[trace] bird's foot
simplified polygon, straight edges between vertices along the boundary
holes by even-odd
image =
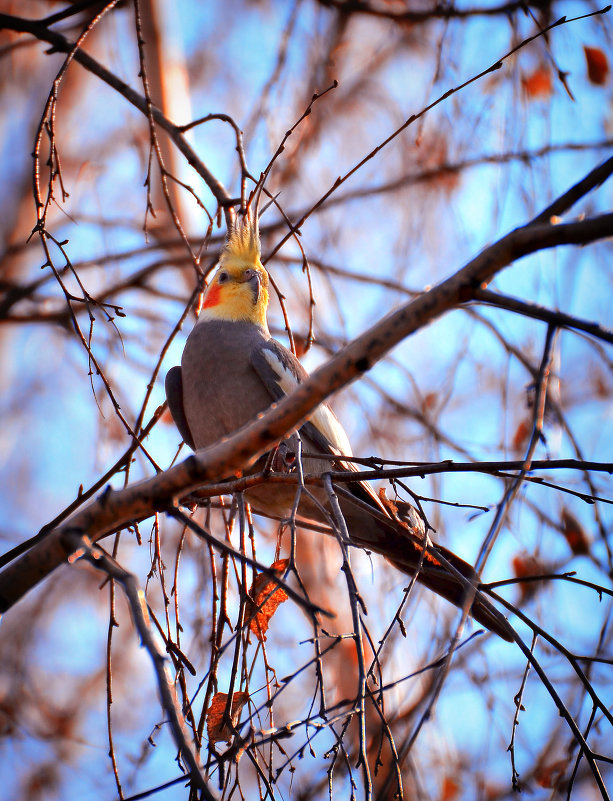
[[[281,442],[274,450],[270,452],[264,472],[287,473],[293,472],[296,468],[296,452],[289,446],[287,442]]]

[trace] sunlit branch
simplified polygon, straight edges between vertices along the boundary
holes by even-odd
[[[176,695],[171,677],[167,668],[167,658],[158,647],[152,632],[143,593],[135,576],[124,569],[111,557],[78,531],[66,529],[61,539],[71,563],[83,557],[91,564],[121,584],[129,603],[134,623],[142,644],[148,652],[153,664],[163,709],[168,717],[177,748],[188,767],[194,784],[198,786],[206,801],[215,801],[215,797],[209,788],[195,754]]]
[[[79,518],[73,525],[96,539],[131,522],[142,519],[172,506],[174,498],[188,493],[207,481],[232,474],[251,465],[273,445],[302,423],[319,403],[367,371],[400,341],[458,305],[471,300],[473,291],[517,259],[542,249],[567,244],[585,244],[613,234],[613,213],[575,222],[557,225],[545,224],[529,224],[513,231],[486,249],[460,270],[428,292],[396,310],[354,340],[314,373],[289,396],[273,406],[262,418],[248,425],[223,442],[193,456],[158,476],[116,492],[110,489],[97,501],[74,515]],[[57,540],[60,528],[53,535],[9,566],[0,576],[0,607],[7,609],[32,586],[65,559]]]

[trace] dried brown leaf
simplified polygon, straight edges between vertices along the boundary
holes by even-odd
[[[459,795],[462,788],[457,779],[452,776],[447,775],[443,779],[441,791],[441,801],[454,801]]]
[[[210,745],[223,740],[230,744],[233,737],[233,733],[230,727],[224,721],[224,715],[227,705],[228,694],[219,692],[213,696],[206,715],[208,737]],[[231,718],[232,726],[236,728],[238,725],[243,707],[249,701],[249,694],[246,692],[234,692],[232,699]]]
[[[522,83],[528,98],[533,99],[548,97],[552,94],[552,81],[550,72],[545,66],[538,66],[530,75],[522,77]]]
[[[563,509],[561,517],[564,536],[574,555],[585,555],[589,554],[589,539],[585,531],[577,519],[567,509]]]
[[[424,397],[422,403],[422,411],[428,411],[434,409],[438,402],[438,392],[428,392]]]
[[[512,566],[514,574],[518,579],[541,575],[548,572],[547,566],[536,556],[526,553],[521,553],[514,556],[512,560]],[[535,593],[538,588],[542,586],[542,582],[538,581],[520,582],[519,587],[521,595],[521,600],[524,601]]]
[[[607,56],[600,48],[584,46],[584,51],[586,60],[588,77],[591,83],[595,85],[601,86],[605,84],[608,78],[609,68]]]
[[[607,380],[601,371],[596,371],[593,377],[594,390],[597,397],[601,399],[607,399],[611,397],[612,392]]]
[[[514,433],[512,440],[512,447],[515,453],[519,453],[523,451],[527,445],[531,433],[532,425],[532,421],[529,419],[525,419],[520,421]]]
[[[288,595],[268,574],[260,573],[255,578],[249,594],[251,599],[248,603],[248,613],[251,618],[250,623],[250,630],[262,641],[266,641],[266,632],[271,619],[279,605],[288,599]],[[282,576],[289,563],[289,559],[282,559],[272,563],[271,568],[277,576]]]
[[[542,787],[552,789],[556,787],[565,774],[568,768],[568,759],[562,759],[547,765],[543,765],[537,766],[535,777],[538,784]]]

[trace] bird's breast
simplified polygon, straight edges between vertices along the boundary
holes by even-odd
[[[196,325],[187,340],[182,359],[183,403],[186,418],[197,449],[205,447],[232,433],[268,407],[273,401],[251,365],[251,351],[267,339],[265,335],[257,326],[249,323],[212,320],[201,322]]]

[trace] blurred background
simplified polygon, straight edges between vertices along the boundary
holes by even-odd
[[[270,331],[289,347],[288,326],[301,361],[311,370],[390,311],[455,272],[484,247],[533,217],[609,155],[613,141],[613,96],[609,65],[613,18],[598,3],[398,0],[252,0],[94,3],[0,0],[0,12],[40,22],[37,35],[18,33],[0,16],[0,163],[3,191],[0,200],[0,549],[6,551],[34,535],[93,485],[121,487],[171,465],[181,440],[167,412],[151,429],[143,449],[127,450],[164,401],[163,378],[179,358],[196,315],[187,307],[201,273],[212,269],[226,230],[215,195],[159,125],[152,140],[149,120],[120,91],[50,46],[40,31],[52,29],[74,43],[85,31],[84,52],[143,97],[143,74],[153,103],[177,126],[218,114],[184,133],[196,155],[233,198],[241,197],[238,131],[247,169],[257,179],[316,94],[328,89],[288,138],[266,181],[278,201],[261,216],[265,257],[312,206],[301,230],[266,263],[284,301],[272,297]],[[298,569],[313,601],[338,613],[316,633],[323,650],[328,723],[321,718],[311,622],[296,606],[285,602],[271,620],[266,642],[233,631],[240,609],[241,566],[215,556],[191,534],[161,516],[104,543],[140,581],[163,634],[187,656],[194,676],[176,659],[177,690],[200,734],[212,692],[226,692],[235,654],[239,660],[238,689],[250,692],[243,715],[258,732],[302,720],[289,737],[211,766],[212,788],[223,778],[225,798],[364,798],[353,707],[358,685],[353,640],[333,638],[353,630],[338,544],[318,533],[298,532]],[[583,799],[604,797],[544,684],[517,647],[483,634],[459,649],[445,678],[437,668],[412,676],[444,654],[460,617],[458,611],[416,586],[395,620],[408,580],[378,557],[355,553],[352,566],[368,609],[367,663],[388,631],[374,671],[386,714],[370,709],[367,717],[368,755],[377,798],[393,799],[401,775],[405,799],[502,799],[512,796],[514,779],[537,800],[562,793]],[[0,797],[10,799],[189,798],[183,783],[161,787],[182,776],[150,666],[121,594],[87,566],[61,567],[4,616],[0,625]],[[524,457],[532,433],[534,386],[548,331],[545,322],[482,304],[469,304],[414,334],[333,401],[358,456],[413,462],[502,462]],[[546,484],[523,483],[482,573],[485,582],[572,571],[585,581],[611,588],[611,483],[606,471],[539,470]],[[611,598],[585,586],[554,580],[505,586],[500,592],[552,636],[537,641],[534,654],[593,750],[609,759],[600,763],[603,781],[611,786]],[[613,364],[609,344],[575,331],[556,332],[544,429],[534,458],[611,462]],[[519,261],[494,278],[493,290],[612,328],[611,242],[548,250]],[[491,470],[406,479],[442,543],[474,563],[508,484]],[[248,533],[259,562],[269,564],[290,550],[286,531],[277,554],[277,524],[255,518],[253,532],[230,531],[230,498],[222,507],[197,511],[195,517],[237,547]],[[613,185],[606,183],[583,199],[565,220],[611,210]],[[37,194],[45,210],[45,236],[35,235]],[[532,629],[510,616],[530,648]],[[329,196],[335,180],[362,165]],[[419,117],[387,142],[412,114]]]

